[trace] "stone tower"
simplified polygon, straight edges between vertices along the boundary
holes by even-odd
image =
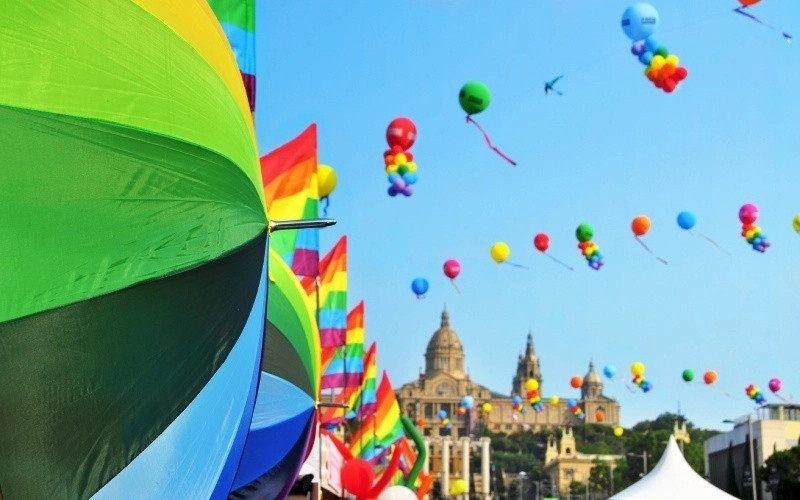
[[[519,355],[517,369],[516,373],[512,381],[512,388],[511,395],[519,395],[524,398],[526,391],[525,384],[527,380],[531,378],[536,379],[539,383],[539,391],[541,394],[542,388],[542,379],[540,370],[539,361],[534,348],[532,333],[529,331],[527,338],[525,353]]]
[[[434,332],[427,346],[425,357],[426,362],[425,371],[426,378],[430,378],[440,373],[446,373],[456,378],[464,378],[464,361],[465,357],[462,345],[456,333],[450,328],[449,315],[446,308],[442,311],[440,328]]]
[[[596,400],[602,395],[603,387],[602,381],[599,375],[594,368],[593,361],[590,360],[589,366],[589,370],[584,377],[581,389],[581,399],[586,400]]]
[[[560,449],[559,458],[573,458],[577,456],[576,444],[572,429],[571,427],[565,427],[562,434],[560,442]]]

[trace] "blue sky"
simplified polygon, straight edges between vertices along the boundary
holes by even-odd
[[[549,0],[480,2],[475,0],[309,1],[259,2],[257,128],[262,154],[289,140],[313,122],[318,124],[320,162],[333,166],[340,178],[328,212],[339,224],[321,232],[321,251],[326,253],[343,233],[349,235],[349,304],[365,299],[367,338],[379,341],[378,362],[397,386],[415,378],[424,361],[423,353],[445,303],[464,346],[472,379],[502,393],[509,391],[518,355],[531,328],[542,366],[544,396],[576,397],[568,378],[586,372],[590,357],[598,367],[613,363],[624,376],[633,361],[643,361],[652,392],[631,394],[620,382],[606,381],[605,393],[620,400],[625,426],[680,408],[690,420],[703,427],[724,428],[723,421],[754,409],[743,388],[753,382],[774,402],[766,384],[772,376],[783,379],[782,396],[800,401],[799,339],[800,241],[790,222],[800,210],[800,150],[797,91],[800,74],[798,47],[785,43],[778,33],[730,12],[738,3],[731,0],[675,0],[655,2],[661,23],[654,37],[676,54],[690,74],[673,94],[665,94],[646,80],[619,23],[626,1]],[[413,151],[420,175],[413,197],[389,198],[382,157],[387,123],[399,115],[414,119],[419,135]],[[513,168],[489,150],[476,128],[466,123],[456,97],[461,86],[472,79],[484,82],[493,93],[490,108],[475,117],[500,148],[519,163]],[[750,10],[766,22],[800,36],[800,3],[792,0],[764,0]],[[738,208],[747,201],[759,205],[759,223],[773,245],[763,254],[753,251],[739,235]],[[599,273],[588,268],[579,253],[574,231],[579,222],[591,223],[606,263]],[[660,264],[634,241],[629,223],[638,214],[649,215],[653,227],[643,240],[670,264]],[[730,255],[679,228],[674,219],[684,209],[697,215],[697,230],[716,240]],[[532,237],[542,231],[551,237],[551,254],[575,267],[572,273],[533,250]],[[714,387],[681,382],[683,369],[716,370],[720,379]],[[494,263],[488,249],[498,240],[511,246],[511,260],[529,266],[527,270]],[[460,260],[459,294],[442,273],[442,263],[451,257]],[[431,288],[424,301],[414,297],[409,284],[417,276],[428,278]],[[561,74],[563,96],[543,94],[543,82]]]

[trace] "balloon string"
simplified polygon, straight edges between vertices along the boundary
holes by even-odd
[[[689,231],[692,235],[696,234],[700,236],[713,245],[728,255],[732,255],[729,252],[722,247],[715,241],[706,235],[702,233],[699,232],[695,233],[694,231],[690,230]]]
[[[546,253],[544,253],[547,257],[568,269],[572,271],[574,271],[574,269],[570,266],[551,255]]]
[[[776,392],[772,393],[781,400],[787,403],[793,404],[792,403],[794,402],[789,399],[787,399],[782,396]]]
[[[472,119],[470,115],[466,115],[466,121],[475,125],[479,130],[482,134],[489,147],[493,150],[500,156],[512,165],[517,166],[516,162],[511,159],[496,147],[492,144],[491,140],[488,135],[478,123]]]
[[[712,386],[712,387],[719,392],[732,399],[736,399],[736,398],[726,391],[715,385]]]
[[[667,261],[662,258],[655,255],[649,247],[637,236],[635,236],[635,238],[641,245],[644,249],[652,255],[658,260],[664,264],[667,264]]]
[[[458,293],[460,294],[460,291],[456,284],[454,279],[450,279],[451,283]]]
[[[417,295],[417,299],[420,300],[427,298],[424,296],[426,295]]]
[[[323,217],[327,217],[327,213],[329,205],[329,198],[330,197],[326,196],[319,199],[320,202],[324,202],[323,209]]]
[[[774,27],[770,25],[765,23],[753,15],[745,12],[744,9],[747,7],[740,7],[733,10],[733,11],[746,17],[774,31],[779,31],[786,41],[789,43],[792,41],[792,36],[785,32],[778,30]]]
[[[520,264],[514,263],[508,261],[504,261],[505,263],[514,267],[525,269],[527,269],[529,268],[525,266]]]

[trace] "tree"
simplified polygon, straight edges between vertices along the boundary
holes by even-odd
[[[573,480],[569,486],[569,493],[575,495],[584,494],[586,489],[586,484],[582,482]]]
[[[781,500],[787,500],[800,498],[800,446],[796,446],[788,450],[774,452],[765,462],[763,466],[758,470],[758,475],[760,479],[768,481],[772,475],[777,476],[777,483],[774,498]]]
[[[609,492],[610,482],[610,468],[609,463],[598,459],[594,459],[593,466],[590,471],[589,482],[589,487],[591,491],[605,492]]]

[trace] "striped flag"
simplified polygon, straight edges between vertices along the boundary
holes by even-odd
[[[352,433],[350,440],[350,448],[353,455],[375,463],[379,462],[382,457],[389,453],[391,446],[397,442],[404,434],[400,417],[400,409],[386,372],[384,370],[377,394],[377,409],[369,418],[363,420],[361,426]]]
[[[364,357],[363,366],[364,364],[363,381],[360,390],[353,394],[349,402],[349,409],[344,418],[351,420],[357,418],[364,418],[374,414],[377,406],[377,397],[376,388],[377,382],[376,343],[373,342]]]
[[[222,26],[236,59],[247,95],[251,112],[255,112],[256,72],[255,35],[255,0],[207,0],[210,6]]]
[[[270,219],[276,220],[314,219],[318,217],[317,152],[317,140],[316,125],[312,124],[297,137],[262,157],[260,161],[267,211]],[[319,255],[318,228],[297,230],[284,230],[276,232],[270,236],[270,245],[292,269],[298,277],[317,277],[319,272]]]
[[[361,387],[364,369],[364,302],[362,301],[346,315],[346,345],[337,348],[323,375],[321,384],[323,388],[336,388],[355,389]]]

